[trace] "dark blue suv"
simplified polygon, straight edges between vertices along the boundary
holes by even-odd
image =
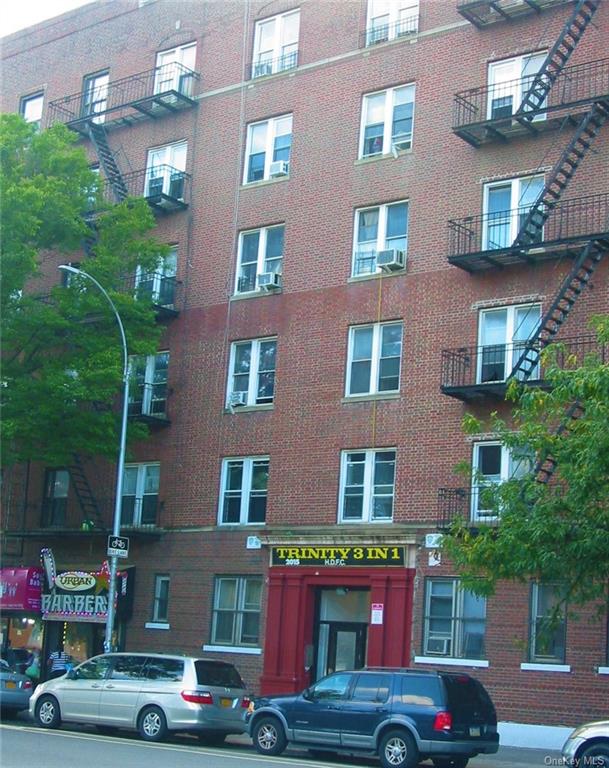
[[[337,672],[324,678],[300,694],[260,697],[252,703],[248,716],[249,730],[258,753],[278,756],[289,743],[308,748],[317,757],[326,752],[342,752],[365,755],[377,754],[384,768],[414,768],[420,760],[431,758],[437,768],[465,768],[469,758],[481,753],[496,753],[499,745],[495,707],[481,682],[466,674],[395,668],[367,668],[362,670]]]

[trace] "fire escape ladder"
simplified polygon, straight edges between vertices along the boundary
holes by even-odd
[[[113,191],[117,202],[121,202],[127,197],[128,193],[126,185],[114,156],[109,146],[105,129],[101,124],[89,121],[87,126],[90,138],[95,148],[105,175]]]
[[[106,526],[84,470],[82,462],[78,454],[73,454],[73,463],[68,468],[74,489],[80,505],[83,516],[83,521],[93,521],[95,528],[104,530]]]
[[[557,466],[557,461],[551,456],[546,456],[538,460],[533,470],[534,477],[538,483],[547,484],[553,476]],[[568,409],[561,423],[555,432],[556,436],[560,436],[570,431],[574,422],[584,414],[584,409],[578,402],[574,402]]]
[[[541,107],[555,81],[565,66],[600,4],[600,0],[579,0],[539,71],[534,77],[514,117],[523,124],[530,123],[536,113]]]
[[[514,249],[527,249],[541,240],[543,227],[553,208],[560,199],[569,182],[574,175],[579,165],[590,148],[600,129],[609,115],[609,103],[599,101],[593,104],[581,121],[571,140],[552,170],[542,192],[525,216],[513,245]]]

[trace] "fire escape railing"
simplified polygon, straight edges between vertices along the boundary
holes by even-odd
[[[190,200],[191,188],[191,175],[170,165],[160,165],[121,175],[127,197],[145,197],[153,207],[163,207],[163,201],[178,208],[186,208]],[[90,213],[95,213],[106,204],[117,203],[115,187],[111,180],[104,180],[100,185],[97,198],[91,201]]]

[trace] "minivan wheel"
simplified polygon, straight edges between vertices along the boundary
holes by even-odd
[[[582,768],[587,765],[592,766],[598,766],[598,768],[605,768],[609,767],[609,743],[605,742],[599,742],[589,746],[578,755],[578,760],[577,765],[581,766]]]
[[[37,701],[35,709],[35,717],[38,724],[44,728],[58,728],[61,723],[60,711],[58,702],[52,695],[44,695]]]
[[[406,730],[400,729],[388,731],[382,738],[380,743],[379,756],[381,764],[384,768],[415,768],[419,761],[419,753],[413,738]]]
[[[457,756],[458,757],[446,758],[434,758],[433,761],[434,768],[466,768],[469,761],[469,757]]]
[[[282,726],[277,718],[271,716],[260,718],[256,723],[253,734],[253,740],[255,748],[260,754],[271,755],[279,755],[286,749],[287,740]]]
[[[164,740],[168,732],[166,720],[164,713],[159,707],[151,706],[142,711],[138,719],[138,731],[141,738],[147,741],[158,742]]]

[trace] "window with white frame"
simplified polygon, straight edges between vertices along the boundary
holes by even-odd
[[[69,471],[65,469],[54,470],[46,469],[45,476],[44,497],[42,511],[42,527],[49,527],[58,526],[60,527],[65,525],[70,482],[70,475]]]
[[[556,584],[543,584],[534,581],[531,585],[529,655],[529,662],[546,663],[557,663],[561,664],[565,662],[566,632],[565,610],[561,606],[562,598],[560,586]]]
[[[35,124],[38,129],[40,128],[42,117],[44,98],[43,93],[38,93],[22,98],[20,104],[20,113],[27,123]]]
[[[510,247],[516,238],[531,208],[544,189],[544,175],[537,175],[490,183],[485,185],[483,205],[484,222],[482,250],[490,250],[506,248]],[[541,232],[538,239],[541,240],[543,236]]]
[[[530,452],[510,450],[499,442],[494,441],[475,443],[473,449],[472,469],[471,516],[472,521],[489,521],[496,520],[497,516],[496,510],[490,508],[488,495],[485,490],[513,478],[523,477],[531,471],[533,457]]]
[[[130,358],[129,412],[133,415],[143,415],[158,418],[165,418],[167,410],[167,383],[169,359],[169,351],[164,351],[153,355],[145,356],[135,356]]]
[[[284,241],[284,224],[275,226],[240,232],[238,250],[238,264],[235,293],[247,293],[260,289],[259,281],[260,275],[270,273],[282,274],[282,268]]]
[[[257,576],[219,576],[215,578],[211,639],[212,644],[217,645],[236,647],[258,647],[260,638],[260,618],[262,587],[262,579]]]
[[[109,83],[109,71],[104,71],[94,74],[85,76],[84,81],[82,108],[82,117],[93,116],[93,122],[100,124],[105,121],[105,112],[107,108]]]
[[[511,117],[520,107],[523,99],[532,85],[534,77],[540,70],[547,56],[547,52],[539,52],[490,63],[488,70],[488,92],[487,119],[499,119]],[[540,114],[534,116],[534,120],[543,119],[546,115]]]
[[[349,333],[346,396],[369,395],[399,391],[402,348],[402,338],[403,326],[402,322],[391,322],[389,323],[375,324],[351,327]]]
[[[251,406],[269,404],[273,402],[274,396],[277,338],[265,338],[238,342],[234,342],[231,347],[229,384],[227,396],[227,405],[232,408],[240,405]]]
[[[123,476],[123,484],[121,510],[121,526],[157,525],[157,517],[160,471],[160,463],[126,464]]]
[[[423,656],[441,656],[453,658],[478,659],[485,658],[486,599],[462,588],[459,578],[435,578],[426,580],[423,649]]]
[[[154,599],[152,611],[152,622],[159,623],[168,623],[168,607],[170,579],[169,575],[160,575],[155,575],[154,592]]]
[[[396,264],[405,263],[408,235],[408,218],[409,206],[408,201],[402,201],[356,210],[355,217],[354,250],[353,256],[352,276],[374,274],[378,269],[378,252],[394,251],[393,258]]]
[[[419,0],[368,0],[368,5],[366,35],[366,46],[373,45],[391,40],[401,36],[418,32],[419,10]]]
[[[359,158],[370,157],[408,149],[412,146],[415,91],[415,84],[409,84],[366,95],[363,98],[360,146]]]
[[[300,10],[298,9],[256,22],[255,29],[252,74],[253,78],[264,76],[296,67],[298,62],[298,49]]]
[[[155,198],[163,194],[177,200],[183,200],[187,150],[187,142],[180,142],[151,149],[148,152],[146,172],[145,197]]]
[[[479,352],[477,366],[477,383],[503,382],[508,378],[523,352],[527,341],[533,337],[538,330],[541,316],[541,304],[528,304],[489,309],[480,311],[479,318]],[[531,379],[539,378],[539,364],[531,370]]]
[[[244,184],[285,176],[289,175],[289,169],[292,135],[292,115],[289,114],[250,124],[247,129],[246,157],[244,177]]]
[[[196,42],[180,46],[157,53],[156,61],[154,94],[176,91],[186,96],[192,96],[195,73],[196,53]]]
[[[341,455],[341,476],[339,500],[339,522],[348,523],[391,522],[393,515],[396,453],[395,449],[343,451]]]
[[[176,301],[178,249],[177,245],[171,245],[168,253],[160,260],[156,270],[145,270],[140,266],[136,267],[135,286],[135,297],[147,300],[158,307],[173,307]]]
[[[219,524],[260,524],[265,522],[266,514],[269,467],[269,457],[253,457],[224,459],[222,464],[221,491]]]

